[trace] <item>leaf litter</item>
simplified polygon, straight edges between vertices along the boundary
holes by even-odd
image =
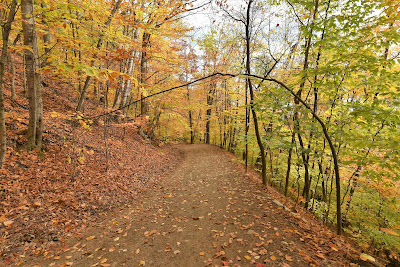
[[[168,179],[162,180],[151,190],[144,191],[138,200],[120,211],[115,212],[107,219],[63,243],[64,247],[52,253],[59,255],[67,254],[73,256],[69,261],[80,266],[88,266],[100,263],[103,258],[112,266],[222,266],[326,266],[347,266],[360,260],[361,253],[342,237],[338,236],[304,210],[298,208],[297,216],[293,216],[291,211],[278,206],[273,200],[284,203],[283,197],[270,188],[264,188],[255,180],[258,174],[251,172],[246,176],[241,166],[232,162],[232,155],[217,148],[204,145],[179,145],[175,147],[183,153],[183,160]],[[40,263],[49,264],[54,263],[54,258],[41,254],[29,260]],[[112,244],[106,239],[101,237],[110,236],[115,240],[119,234],[117,241]],[[372,261],[363,254],[362,259]],[[92,236],[97,236],[91,240],[86,239]],[[291,203],[284,204],[290,208]],[[82,242],[73,248],[77,242]],[[192,218],[204,218],[198,220]]]

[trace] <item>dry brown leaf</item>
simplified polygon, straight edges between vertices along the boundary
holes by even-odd
[[[90,236],[85,239],[88,241],[89,241],[95,238],[94,234],[93,236]]]
[[[293,258],[291,256],[287,255],[285,255],[285,258],[286,260],[291,262],[292,260],[293,262]]]

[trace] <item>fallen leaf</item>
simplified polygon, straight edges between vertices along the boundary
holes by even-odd
[[[88,241],[89,241],[95,238],[95,236],[90,236],[85,239]]]
[[[150,231],[152,232],[146,232],[144,233],[146,237],[148,237],[158,232],[155,230]]]
[[[140,266],[144,266],[145,265],[145,261],[141,260],[139,263]]]
[[[203,251],[198,254],[202,256],[205,255],[205,251],[204,253]]]
[[[13,224],[15,222],[11,220],[7,220],[2,223],[7,227]]]
[[[386,228],[380,228],[380,231],[384,232],[388,234],[390,234],[396,236],[400,236],[398,233],[393,230]]]
[[[276,256],[273,255],[269,258],[274,261],[277,259]]]
[[[375,258],[374,258],[371,256],[367,254],[362,253],[360,256],[360,259],[364,261],[374,263],[376,261]]]
[[[292,260],[293,262],[293,258],[291,256],[287,255],[285,255],[285,258],[286,260],[291,262]]]
[[[332,251],[337,252],[338,252],[338,248],[336,247],[337,246],[331,243],[330,245],[329,243],[329,247],[330,247]]]

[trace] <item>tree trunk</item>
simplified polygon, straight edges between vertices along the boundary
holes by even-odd
[[[10,63],[12,77],[11,78],[11,100],[14,101],[15,99],[15,85],[16,71],[15,64],[12,53],[10,51],[8,54],[9,65]],[[4,38],[3,39],[4,41]]]
[[[51,39],[51,35],[49,32],[48,25],[46,21],[46,17],[43,13],[42,18],[42,22],[46,27],[45,32],[46,30],[46,33],[43,37],[44,47],[45,45],[43,59],[41,63],[41,66],[42,68],[46,66],[49,56],[50,51],[51,51],[50,47]],[[42,8],[49,9],[50,7],[50,5],[48,4],[42,3]]]
[[[2,26],[2,38],[3,42],[1,55],[0,60],[0,168],[2,168],[5,159],[6,147],[6,133],[5,118],[4,101],[4,97],[3,90],[4,80],[5,66],[7,61],[8,51],[9,35],[12,27],[12,23],[14,20],[15,14],[16,12],[17,0],[13,0],[11,3],[7,20]]]
[[[207,105],[208,107],[206,112],[207,118],[206,125],[205,138],[205,142],[206,144],[210,144],[210,134],[211,136],[210,129],[211,120],[212,110],[212,106],[214,102],[214,98],[215,88],[216,86],[214,81],[213,81],[210,86],[210,89],[208,90],[207,99]]]
[[[92,80],[92,76],[87,76],[85,82],[84,86],[81,92],[76,109],[77,112],[82,112],[84,104],[85,99],[90,85]],[[122,0],[117,0],[119,1],[116,1],[109,17],[105,24],[107,28],[110,24],[112,19],[119,8],[122,2]],[[102,34],[99,39],[96,48],[99,49],[102,47],[103,42],[104,34]],[[92,60],[91,65],[93,66],[96,60]]]
[[[304,179],[304,183],[303,196],[306,200],[305,207],[308,208],[309,195],[311,184],[309,172],[308,160],[309,160],[308,156],[306,155],[305,148],[302,136],[300,132],[299,112],[298,112],[297,108],[300,104],[299,100],[296,97],[294,100],[295,103],[294,122],[295,131],[297,135],[301,149],[301,157],[302,157],[305,174]],[[316,0],[315,3],[313,13],[313,17],[309,25],[310,29],[309,34],[306,39],[304,61],[303,70],[306,71],[309,65],[309,56],[310,52],[313,33],[314,24],[318,13],[319,1],[320,0]],[[307,78],[307,73],[304,73],[301,82],[297,95],[300,99],[304,89]]]
[[[260,150],[262,166],[262,181],[265,186],[267,184],[266,165],[265,149],[262,141],[259,129],[258,120],[254,105],[254,100],[255,98],[251,80],[250,78],[247,78],[247,83],[250,94],[250,106],[253,118],[254,127],[257,141]],[[251,74],[250,61],[250,54],[251,56],[250,47],[251,38],[250,33],[250,24],[251,6],[254,0],[249,0],[247,9],[246,24],[246,74]]]
[[[194,137],[195,139],[194,132],[194,128],[193,121],[192,112],[189,108],[188,115],[189,119],[190,133],[190,144],[194,144]],[[190,102],[190,93],[189,86],[187,86],[187,97],[189,104]],[[186,80],[187,82],[187,77]]]
[[[150,44],[150,40],[151,34],[146,32],[143,32],[142,39],[142,51],[140,65],[140,83],[143,88],[146,83],[147,69],[148,53],[147,49],[149,48]],[[147,104],[145,100],[144,99],[145,96],[143,92],[141,92],[141,102],[140,100],[141,106],[141,115],[144,116],[147,114],[148,110]]]
[[[290,179],[291,163],[292,157],[293,147],[295,140],[295,132],[293,132],[292,136],[291,145],[292,145],[289,149],[288,153],[287,168],[285,183],[285,190],[284,193],[286,198],[288,194],[289,180]]]
[[[29,104],[29,120],[27,136],[28,141],[27,145],[28,149],[41,148],[42,140],[42,127],[43,105],[41,95],[41,78],[39,72],[38,46],[35,23],[34,16],[34,0],[21,0],[21,8],[23,20],[22,24],[24,39],[24,45],[31,49],[25,49],[25,70],[26,74]]]

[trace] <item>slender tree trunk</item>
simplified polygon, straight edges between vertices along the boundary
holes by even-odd
[[[262,181],[265,186],[267,184],[266,165],[265,149],[262,141],[259,129],[258,120],[257,115],[255,110],[254,101],[255,98],[252,83],[250,78],[247,78],[247,83],[250,94],[250,106],[253,118],[254,127],[257,141],[260,151],[261,155],[262,169]],[[254,0],[249,0],[247,9],[246,24],[246,74],[251,74],[250,57],[251,56],[250,47],[251,38],[250,33],[250,24],[251,6]]]
[[[248,166],[248,141],[249,123],[249,118],[248,99],[248,82],[246,79],[245,90],[245,104],[246,108],[245,113],[245,149],[243,157],[244,157],[245,165],[245,170],[247,174]]]
[[[144,32],[142,38],[142,51],[140,65],[140,83],[143,88],[146,83],[147,71],[148,54],[148,51],[147,51],[150,45],[150,42],[151,34],[147,32]],[[144,98],[145,96],[143,92],[140,93],[141,102],[140,100],[141,108],[141,115],[144,116],[147,114],[148,110],[147,104]]]
[[[47,22],[46,21],[46,16],[43,14],[42,24],[46,26],[46,33],[47,34],[43,35],[43,40],[45,48],[44,49],[44,54],[43,59],[41,63],[41,67],[45,67],[47,65],[48,57],[49,59],[49,54],[51,50],[50,48],[51,40],[51,35],[49,31]],[[51,6],[48,4],[42,3],[42,8],[48,9]]]
[[[11,100],[14,101],[15,99],[15,85],[16,71],[15,64],[12,53],[10,51],[8,54],[8,59],[10,64],[12,77],[11,78]],[[3,39],[4,41],[4,38]]]
[[[132,86],[132,82],[131,80],[127,80],[125,83],[125,88],[123,91],[123,93],[121,101],[120,108],[124,107],[127,103],[129,95],[130,95]],[[134,53],[132,53],[132,57],[129,61],[127,74],[130,76],[133,74],[134,64]]]
[[[289,149],[288,153],[287,168],[285,183],[285,197],[287,197],[289,184],[290,175],[291,167],[291,163],[292,157],[293,147],[295,140],[295,132],[293,132],[292,135],[291,145],[292,145]]]
[[[92,81],[92,76],[87,76],[79,98],[76,110],[78,112],[82,112],[84,106],[84,102],[90,85]],[[107,27],[111,24],[112,19],[119,8],[122,2],[122,0],[117,0],[115,3],[110,15],[108,19],[105,24],[106,28]],[[98,50],[102,47],[104,36],[104,34],[101,34],[96,47]],[[91,65],[93,66],[95,62],[96,61],[92,60]]]
[[[194,144],[194,140],[195,136],[194,135],[194,131],[193,126],[194,128],[193,122],[192,111],[189,107],[188,115],[189,119],[190,133],[190,144]],[[189,104],[190,102],[190,93],[189,86],[187,86],[187,97]],[[186,76],[186,83],[188,79]]]
[[[31,149],[36,147],[40,149],[42,142],[42,127],[43,105],[41,95],[41,78],[39,72],[38,46],[35,23],[34,16],[34,0],[21,0],[21,8],[23,19],[22,28],[23,26],[24,42],[25,46],[32,49],[25,49],[25,58],[26,64],[25,68],[27,80],[27,84],[29,103],[29,121],[27,137],[28,141],[27,148]]]
[[[214,103],[215,86],[216,87],[215,81],[213,81],[210,86],[210,89],[208,90],[207,99],[207,105],[208,107],[206,112],[207,116],[206,127],[205,138],[205,142],[206,144],[210,144],[210,138],[211,134],[210,132],[211,124],[212,106]]]
[[[4,81],[5,66],[6,64],[8,55],[8,51],[9,35],[12,28],[12,24],[14,20],[15,14],[16,12],[17,0],[13,0],[11,3],[7,20],[2,26],[2,38],[3,42],[0,60],[0,168],[2,168],[5,159],[6,149],[6,131],[5,120],[4,99],[3,89]],[[11,54],[10,57],[11,59]]]
[[[296,97],[294,100],[295,104],[294,121],[295,131],[298,138],[301,151],[300,151],[303,163],[305,175],[304,176],[304,183],[303,196],[306,200],[305,207],[308,208],[309,195],[311,183],[310,179],[308,161],[308,157],[305,151],[305,147],[301,133],[300,127],[299,114],[297,108],[300,104],[299,100]],[[303,70],[306,71],[309,65],[309,56],[311,47],[313,32],[314,25],[318,12],[319,0],[315,0],[314,8],[313,12],[313,16],[310,25],[309,23],[310,30],[309,34],[306,39],[306,46],[305,50]],[[307,78],[306,72],[302,78],[300,86],[297,95],[300,99],[304,89]]]
[[[118,107],[120,103],[121,99],[121,96],[123,88],[123,82],[122,77],[119,77],[118,80],[118,87],[116,89],[113,104],[112,108],[114,109]],[[122,60],[120,63],[120,72],[123,72],[124,68],[124,64]]]

